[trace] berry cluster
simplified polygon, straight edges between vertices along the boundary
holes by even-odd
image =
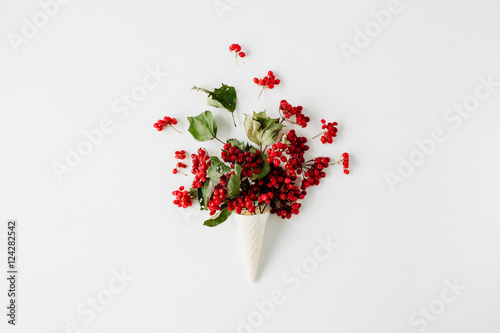
[[[289,146],[287,150],[287,154],[290,155],[287,165],[285,165],[285,169],[295,171],[300,175],[302,171],[302,166],[305,162],[304,156],[305,152],[309,150],[309,146],[307,144],[307,138],[303,137],[298,137],[294,129],[289,131],[286,138]]]
[[[191,154],[192,162],[192,168],[191,173],[195,175],[195,177],[192,184],[192,188],[196,189],[202,187],[202,183],[207,180],[207,172],[210,165],[211,165],[210,158],[204,149],[199,148],[197,152],[198,154]]]
[[[333,137],[336,137],[338,129],[337,128],[338,123],[336,122],[332,122],[326,123],[325,119],[322,119],[321,122],[323,131],[314,137],[313,138],[313,139],[321,135],[321,140],[322,144],[326,144],[327,143],[331,144],[333,141]]]
[[[221,206],[225,200],[226,199],[227,191],[223,186],[222,184],[217,184],[219,185],[216,185],[210,199],[208,203],[208,208],[210,212],[210,215],[214,215],[217,211],[221,209]]]
[[[349,169],[348,171],[349,165],[349,154],[346,152],[345,151],[342,155],[342,157],[339,161],[339,165],[341,162],[344,170],[342,171],[346,174],[349,174]]]
[[[173,127],[173,125],[177,125],[178,122],[177,122],[176,118],[172,118],[167,116],[162,119],[158,120],[154,125],[154,126],[158,131],[162,131],[165,127],[169,126],[173,128],[175,130],[180,133],[178,130]]]
[[[267,151],[268,156],[267,161],[276,167],[280,166],[281,162],[285,162],[285,169],[288,175],[292,175],[295,176],[302,173],[302,168],[301,168],[305,161],[304,156],[305,151],[309,150],[309,146],[305,144],[308,140],[304,137],[297,137],[295,130],[291,129],[289,133],[283,136],[282,141],[284,138],[287,143],[280,141],[277,143],[272,145]]]
[[[262,86],[262,89],[259,95],[259,99],[265,88],[273,89],[276,86],[280,84],[280,80],[279,79],[275,79],[275,75],[272,71],[268,71],[268,75],[261,79],[258,79],[256,76],[253,80],[257,85]]]
[[[188,191],[184,189],[184,186],[180,186],[178,190],[172,192],[172,194],[177,198],[172,202],[179,207],[186,208],[192,205],[191,199],[192,200],[191,196]]]
[[[326,177],[326,173],[325,173],[324,169],[328,168],[330,160],[330,157],[318,157],[313,160],[306,162],[303,167],[304,173],[304,178],[300,187],[304,190],[311,186],[315,186],[319,185],[321,179]]]
[[[272,199],[274,195],[273,192],[266,192],[268,193],[264,193],[258,196],[257,200],[261,203],[270,204]]]
[[[310,120],[310,118],[303,115],[302,113],[303,107],[301,106],[294,107],[285,100],[280,101],[280,108],[279,106],[280,114],[281,112],[283,118],[288,121],[293,116],[297,117],[296,118],[296,122],[295,123],[304,128],[308,125],[307,124]]]
[[[230,52],[234,52],[235,57],[237,65],[238,65],[238,57],[244,58],[246,56],[245,52],[242,52],[241,50],[241,46],[238,44],[231,44],[229,48]]]
[[[257,199],[261,188],[258,183],[254,183],[250,188],[245,191],[241,191],[238,198],[228,200],[227,207],[229,211],[233,211],[240,214],[247,211],[252,214],[256,212],[256,209],[258,205]],[[263,209],[260,209],[259,212],[262,213]],[[260,184],[262,184],[262,180],[259,180]]]
[[[260,196],[259,199],[264,201],[270,204],[271,210],[270,212],[279,216],[284,219],[289,218],[293,215],[298,215],[301,204],[296,201],[303,199],[307,193],[307,192],[298,188],[295,184],[297,179],[296,175],[290,174],[288,170],[286,170],[280,166],[276,167],[273,165],[269,174],[258,182],[262,183],[263,191],[266,187],[272,191],[268,192]]]
[[[268,157],[267,159],[268,163],[272,163],[275,167],[278,167],[281,163],[282,162],[287,163],[288,159],[285,155],[285,153],[288,148],[288,144],[284,143],[283,144],[281,141],[276,144],[273,144],[267,151]]]
[[[297,201],[303,199],[307,195],[306,188],[319,184],[319,179],[325,177],[324,169],[328,166],[329,158],[317,158],[305,163],[304,154],[309,148],[306,137],[298,137],[295,130],[290,130],[280,141],[267,150],[268,157],[267,161],[271,164],[271,172],[263,179],[261,184],[263,189],[268,188],[272,190],[272,196],[266,193],[258,198],[261,202],[263,198],[266,203],[270,202],[271,212],[276,214],[284,219],[289,219],[293,215],[298,214],[301,204]],[[298,175],[303,175],[301,187],[297,187],[298,179]]]
[[[242,166],[241,177],[247,177],[252,178],[256,174],[260,172],[260,168],[264,162],[261,156],[261,152],[257,150],[255,152],[243,151],[239,148],[234,146],[229,142],[223,146],[223,150],[221,152],[221,157],[224,162],[231,163],[231,167],[234,168],[236,162]]]
[[[177,167],[172,170],[173,174],[177,174],[177,172],[180,172],[187,176],[187,175],[180,170],[187,167],[187,165],[181,162],[180,161],[185,159],[186,157],[184,149],[179,151],[175,151],[175,157],[177,161],[176,166]]]

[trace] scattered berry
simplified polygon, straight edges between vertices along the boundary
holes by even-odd
[[[296,118],[296,124],[304,128],[308,125],[307,124],[310,120],[310,118],[303,115],[302,113],[303,107],[301,106],[294,107],[285,100],[280,101],[280,105],[279,109],[281,114],[284,119],[290,122],[289,118],[290,119],[293,116],[297,117]]]
[[[180,161],[180,160],[184,160],[186,157],[184,149],[179,151],[175,151],[175,157],[177,161],[176,166],[177,167],[172,170],[173,174],[177,174],[179,172],[187,176],[188,175],[181,171],[181,169],[187,168],[187,165],[181,162]]]
[[[172,192],[172,194],[177,198],[172,202],[179,207],[186,208],[192,205],[192,200],[191,196],[188,191],[184,189],[184,186],[180,186],[178,190]]]
[[[158,131],[162,131],[165,127],[169,126],[173,128],[175,130],[180,133],[177,129],[173,127],[173,125],[177,125],[178,122],[177,122],[176,118],[172,118],[167,116],[162,119],[158,120],[154,125],[154,126]]]
[[[349,155],[347,152],[343,153],[341,158],[338,163],[343,165],[343,171],[345,174],[349,174],[350,173],[348,169],[349,167]]]
[[[241,50],[241,46],[238,44],[234,44],[230,45],[229,49],[231,53],[234,53],[236,61],[237,66],[238,64],[238,57],[243,58],[246,56],[245,52],[242,52]]]
[[[255,78],[254,77],[253,82],[260,86],[262,86],[262,89],[259,95],[259,99],[265,88],[273,89],[276,86],[280,84],[280,80],[279,79],[275,79],[275,75],[272,71],[268,71],[268,75],[261,79]]]
[[[330,145],[333,141],[333,138],[337,136],[337,132],[338,130],[336,126],[339,124],[335,122],[326,123],[325,119],[322,119],[321,122],[323,131],[321,132],[317,135],[313,137],[313,139],[321,135],[321,143],[324,144],[329,143]]]

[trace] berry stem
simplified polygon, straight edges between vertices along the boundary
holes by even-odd
[[[265,88],[265,87],[264,85],[258,97],[260,100],[260,97]]]
[[[214,138],[223,144],[225,144],[223,141],[216,137],[214,137]]]
[[[324,132],[321,132],[312,138],[313,139],[314,139],[319,136],[325,133],[326,133],[326,131],[322,131]]]
[[[237,66],[239,66],[238,62],[237,58],[238,60],[238,54],[239,53],[235,52],[235,58]]]
[[[169,126],[179,133],[179,134],[183,134],[182,133],[170,124],[167,126]]]
[[[261,213],[265,212],[266,207],[267,209],[268,204],[267,204],[261,209]]]

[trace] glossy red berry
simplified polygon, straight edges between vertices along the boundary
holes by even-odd
[[[322,135],[320,139],[321,143],[324,144],[329,143],[330,145],[333,141],[333,138],[337,136],[338,129],[337,128],[338,123],[336,122],[331,122],[327,123],[323,118],[321,121],[323,131],[314,137],[313,138],[313,139],[321,135]]]
[[[246,56],[245,52],[240,51],[243,50],[239,44],[232,44],[231,46],[230,44],[229,50],[232,54],[233,52],[236,60],[237,66],[238,64],[238,57],[243,58]]]
[[[179,207],[186,208],[192,205],[192,200],[191,196],[187,190],[184,190],[184,186],[182,186],[178,188],[180,189],[172,192],[172,193],[175,197],[175,200],[172,202]]]
[[[295,116],[296,120],[295,123],[304,128],[308,125],[307,124],[310,120],[310,118],[302,114],[303,107],[301,106],[294,107],[285,100],[280,101],[280,108],[279,106],[280,113],[282,117],[283,118],[288,121],[291,122],[289,119]]]
[[[176,118],[172,118],[167,116],[162,119],[158,120],[154,125],[154,126],[158,131],[162,131],[165,127],[169,126],[173,128],[175,130],[180,133],[177,129],[176,129],[171,125],[177,125],[178,122],[177,122]]]
[[[262,79],[254,78],[253,82],[262,87],[261,93],[259,94],[259,98],[265,88],[273,89],[276,86],[280,84],[280,80],[279,79],[275,79],[275,75],[272,71],[268,71],[267,76],[263,77]]]

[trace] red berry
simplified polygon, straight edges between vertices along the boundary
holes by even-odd
[[[247,55],[243,52],[239,52],[238,56],[239,55],[242,59],[243,58]]]

